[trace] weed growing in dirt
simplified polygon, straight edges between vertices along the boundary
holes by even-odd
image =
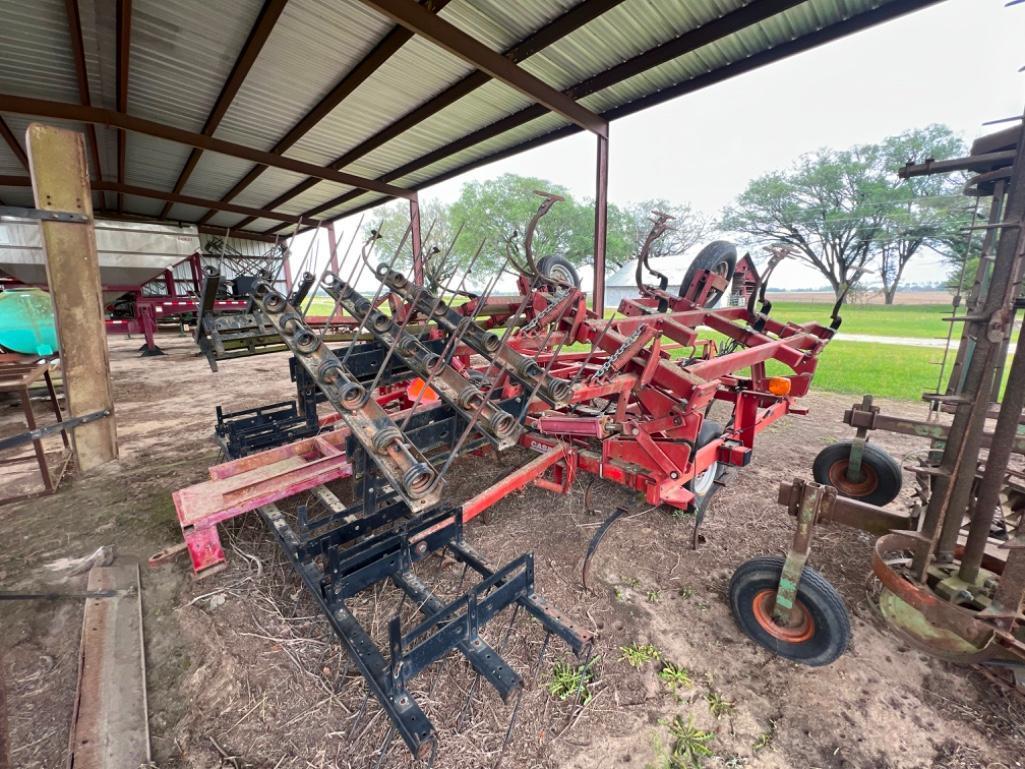
[[[628,601],[628,597],[626,593],[622,588],[618,586],[614,588],[614,594],[617,601],[626,603]]]
[[[653,590],[648,590],[646,594],[648,602],[655,604],[659,603],[661,599],[661,591],[657,589],[651,589]]]
[[[577,696],[581,705],[587,705],[593,696],[589,689],[589,684],[593,683],[593,667],[598,658],[593,658],[589,661],[579,665],[572,665],[564,661],[557,661],[553,667],[552,679],[546,687],[551,695],[564,701]]]
[[[686,586],[679,588],[678,593],[679,597],[683,599],[689,599],[694,596],[695,590],[689,586]]]
[[[710,690],[706,695],[706,700],[708,704],[711,714],[717,719],[727,716],[732,715],[736,708],[736,704],[727,699],[714,690]]]
[[[667,662],[663,666],[658,675],[671,691],[675,693],[678,689],[689,688],[693,685],[690,675],[690,671],[687,668]]]
[[[753,751],[758,752],[767,748],[772,744],[776,735],[777,723],[775,720],[769,720],[769,729],[760,734],[753,744]]]
[[[638,668],[642,667],[647,662],[661,659],[661,651],[651,644],[639,644],[635,643],[628,646],[619,647],[622,653],[622,659],[626,660],[631,666]]]
[[[660,721],[661,724],[668,727],[672,741],[668,752],[656,738],[657,763],[653,765],[649,764],[645,769],[700,769],[705,759],[715,755],[708,745],[714,738],[714,733],[702,731],[694,725],[693,719],[684,720],[679,714],[670,721]]]

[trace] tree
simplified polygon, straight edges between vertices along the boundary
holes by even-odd
[[[879,240],[880,272],[886,304],[892,304],[908,261],[925,248],[944,252],[964,237],[958,233],[970,220],[970,206],[960,193],[965,180],[965,174],[939,174],[911,178],[890,187],[888,216]],[[892,178],[905,162],[919,162],[927,158],[954,158],[966,154],[967,150],[963,141],[946,126],[934,124],[922,129],[916,129],[884,139],[881,145],[879,174],[884,182],[887,177]]]
[[[370,236],[372,230],[377,230],[380,236],[375,243],[370,264],[390,263],[395,256],[394,268],[406,272],[412,269],[412,241],[410,235],[410,215],[408,202],[395,202],[376,210],[364,219],[363,232],[364,243]],[[435,199],[422,203],[420,207],[421,229],[423,239],[422,250],[425,256],[425,275],[430,288],[435,289],[447,283],[459,265],[454,256],[447,259],[444,256],[455,234],[451,226],[448,206]]]
[[[630,258],[636,257],[647,234],[651,228],[653,211],[661,211],[672,216],[669,230],[651,246],[650,256],[657,257],[682,254],[709,239],[715,230],[715,223],[706,216],[694,210],[690,204],[673,204],[663,199],[654,199],[631,205],[626,211],[632,228]]]
[[[725,211],[721,225],[723,229],[745,234],[764,245],[787,245],[792,247],[792,257],[817,269],[828,281],[839,300],[869,272],[874,243],[884,226],[889,205],[888,192],[876,173],[880,150],[870,145],[843,151],[824,149],[801,157],[791,169],[769,174],[753,180],[734,205]]]

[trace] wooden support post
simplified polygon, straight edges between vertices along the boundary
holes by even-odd
[[[73,429],[72,439],[77,468],[86,471],[117,458],[118,453],[108,351],[104,323],[104,311],[83,135],[73,131],[35,123],[27,129],[27,147],[36,207],[43,210],[79,213],[89,217],[88,223],[51,221],[41,221],[48,286],[54,308],[67,407],[72,417],[106,409],[112,410],[111,416]]]

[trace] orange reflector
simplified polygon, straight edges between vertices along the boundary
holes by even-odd
[[[420,404],[433,404],[440,400],[438,395],[432,388],[428,387],[423,379],[418,378],[411,381],[407,388],[407,396],[410,401],[416,401],[419,396]]]
[[[784,396],[790,393],[791,387],[791,380],[787,377],[769,377],[767,380],[767,388],[770,393],[777,396]]]

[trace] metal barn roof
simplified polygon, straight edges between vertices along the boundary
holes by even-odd
[[[197,223],[204,230],[232,228],[232,234],[282,232],[297,220],[332,219],[502,157],[636,111],[939,1],[933,0],[421,0],[235,0],[231,3],[193,0],[0,0],[0,200],[12,206],[31,203],[23,144],[25,127],[34,119],[68,124],[85,132],[98,212]]]

